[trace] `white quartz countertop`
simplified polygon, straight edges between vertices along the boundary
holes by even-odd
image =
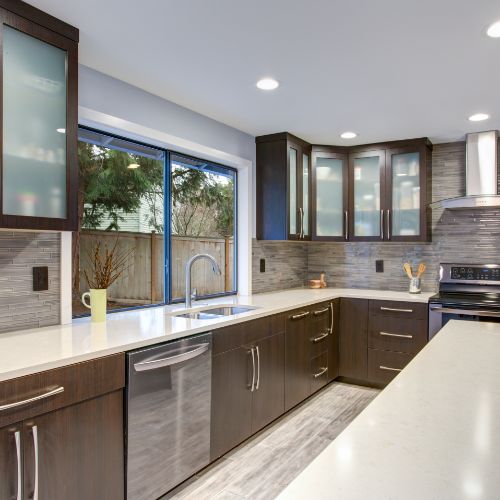
[[[380,394],[284,491],[278,498],[284,500],[311,498],[318,499],[366,500],[495,499],[500,498],[500,324],[463,321],[450,321],[393,381]]]
[[[223,304],[255,306],[254,310],[233,316],[207,320],[193,320],[172,316],[177,312],[182,312],[183,305],[156,307],[118,313],[109,314],[106,322],[93,324],[89,318],[77,319],[71,324],[0,334],[0,381],[70,364],[168,341],[238,323],[340,297],[352,297],[370,299],[421,302],[427,302],[432,293],[412,294],[401,292],[354,289],[340,289],[328,288],[319,290],[297,289],[247,296],[233,296],[199,302],[212,305]],[[199,304],[195,304],[194,309],[204,308]]]

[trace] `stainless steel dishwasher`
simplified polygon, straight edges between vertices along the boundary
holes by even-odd
[[[127,500],[155,500],[208,464],[210,459],[211,363],[212,333],[201,335],[127,353]]]

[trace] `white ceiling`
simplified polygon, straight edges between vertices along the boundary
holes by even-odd
[[[80,28],[80,62],[90,67],[254,135],[259,135],[287,130],[313,143],[351,144],[425,136],[437,143],[461,139],[466,132],[500,127],[500,39],[490,39],[485,34],[486,25],[500,18],[500,2],[494,0],[153,0],[27,0],[32,4]],[[263,76],[273,76],[282,83],[278,90],[268,93],[257,90],[254,83]],[[475,112],[489,112],[491,120],[477,124],[470,123],[466,117]],[[338,135],[345,130],[357,131],[359,135],[355,141],[343,141]]]

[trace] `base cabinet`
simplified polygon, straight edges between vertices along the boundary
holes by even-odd
[[[0,500],[17,500],[19,497],[17,492],[22,491],[22,446],[21,441],[22,423],[16,423],[0,429]]]

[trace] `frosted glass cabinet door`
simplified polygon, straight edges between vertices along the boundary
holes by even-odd
[[[343,194],[344,184],[344,161],[340,158],[333,158],[316,156],[315,162],[315,236],[321,238],[329,238],[339,237],[343,238],[344,234],[344,198]]]
[[[309,170],[309,156],[303,153],[302,158],[302,210],[301,217],[302,237],[309,237],[309,177],[310,179]]]
[[[66,184],[66,145],[67,51],[3,24],[3,172],[2,187],[3,213],[7,215],[66,219],[67,215]]]
[[[376,152],[372,153],[363,153],[352,158],[350,163],[351,173],[351,180],[353,187],[353,234],[354,238],[365,239],[383,239],[383,234],[381,204],[384,174],[384,162],[385,156],[384,152],[381,153]]]
[[[290,148],[289,151],[289,234],[294,236],[297,232],[297,213],[298,209],[297,204],[297,152],[294,148]]]
[[[418,152],[391,154],[392,198],[391,238],[399,236],[420,236],[420,156]]]

